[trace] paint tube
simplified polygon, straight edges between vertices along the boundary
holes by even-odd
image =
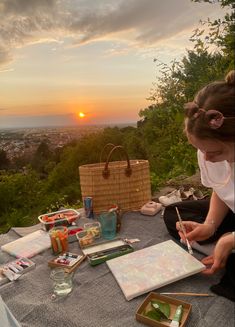
[[[21,275],[22,274],[18,274],[14,272],[7,267],[3,267],[2,274],[6,276],[10,281],[17,280]]]
[[[180,304],[177,308],[172,321],[170,325],[170,327],[178,327],[180,323],[182,316],[183,310],[183,306],[181,305]]]

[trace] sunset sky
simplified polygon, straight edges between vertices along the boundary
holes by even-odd
[[[201,19],[223,17],[223,11],[219,6],[203,3],[195,3],[187,0],[25,0],[0,0],[0,128],[59,125],[135,122],[139,119],[138,112],[151,104],[146,100],[158,72],[152,59],[157,58],[166,63],[170,63],[174,59],[180,59],[192,45],[189,38]]]

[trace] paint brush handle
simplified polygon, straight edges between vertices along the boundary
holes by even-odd
[[[159,294],[164,295],[172,295],[187,296],[192,296],[207,297],[212,297],[216,296],[213,294],[203,293],[199,293],[183,292],[163,292]]]
[[[187,238],[186,237],[186,242],[188,250],[188,251],[192,256],[193,252],[192,247],[191,246]]]
[[[191,246],[186,236],[186,231],[182,221],[182,219],[180,215],[179,211],[177,207],[175,207],[179,221],[180,227],[182,231],[185,238],[186,243],[188,250],[189,253],[192,254],[193,254],[193,251]]]

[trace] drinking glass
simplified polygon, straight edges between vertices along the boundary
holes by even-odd
[[[107,239],[111,239],[115,238],[116,234],[117,215],[116,212],[112,211],[108,212],[105,212],[100,214],[99,219],[101,226],[102,234],[103,238]]]
[[[50,277],[53,281],[53,293],[57,296],[65,296],[69,294],[72,290],[72,284],[73,272],[69,273],[63,268],[57,268],[53,269],[50,275]]]

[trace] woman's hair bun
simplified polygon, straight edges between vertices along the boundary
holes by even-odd
[[[226,76],[225,79],[226,83],[230,85],[235,85],[235,70],[231,70]]]
[[[199,108],[198,104],[195,102],[189,102],[185,104],[184,107],[186,117],[191,118],[197,111],[198,113]]]

